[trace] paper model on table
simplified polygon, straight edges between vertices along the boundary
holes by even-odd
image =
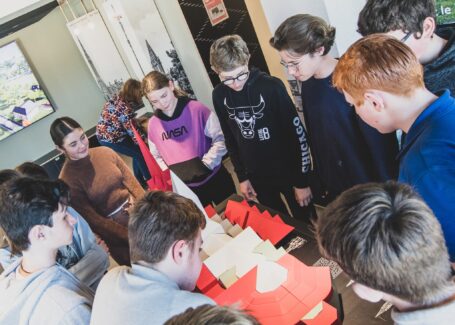
[[[202,231],[202,239],[205,241],[208,235],[213,234],[211,233],[221,234],[225,233],[223,227],[218,223],[210,219],[196,194],[174,173],[171,170],[171,176],[173,191],[178,194],[193,201],[196,205],[201,211],[204,215],[206,220],[206,227]]]

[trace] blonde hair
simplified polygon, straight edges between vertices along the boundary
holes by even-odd
[[[169,86],[170,78],[164,74],[158,71],[152,71],[146,75],[142,81],[142,91],[145,95],[153,91],[161,89]],[[177,97],[184,97],[188,95],[184,91],[177,87],[174,87],[174,95]]]
[[[237,68],[248,64],[249,59],[250,55],[247,45],[243,39],[238,35],[233,35],[224,36],[218,39],[211,45],[210,52],[210,63],[213,69],[218,73],[222,72],[231,71]]]
[[[424,87],[423,76],[423,68],[410,48],[400,41],[390,36],[379,34],[374,34],[361,39],[354,43],[341,58],[333,74],[333,84],[337,89],[342,90],[349,94],[355,101],[357,105],[363,104],[364,93],[369,89],[375,89],[391,93],[396,95],[407,96],[411,95],[416,88]]]

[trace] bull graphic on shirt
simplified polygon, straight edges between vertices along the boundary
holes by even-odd
[[[255,124],[256,120],[262,118],[263,114],[262,112],[265,106],[265,103],[263,99],[262,95],[260,95],[260,101],[258,105],[254,106],[246,106],[234,107],[232,108],[228,106],[225,97],[224,104],[228,110],[229,118],[235,120],[240,130],[243,137],[247,139],[253,139],[255,134]]]

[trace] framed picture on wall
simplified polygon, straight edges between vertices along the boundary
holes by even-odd
[[[0,47],[0,141],[27,127],[55,111],[35,72],[26,58],[17,41],[13,41]]]

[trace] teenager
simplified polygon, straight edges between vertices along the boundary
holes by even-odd
[[[108,249],[105,243],[94,235],[86,221],[72,208],[68,205],[67,211],[76,221],[73,230],[73,239],[71,244],[66,246],[62,246],[57,253],[57,263],[75,275],[83,283],[95,290],[99,282],[109,267],[109,262]],[[18,178],[22,176],[30,177],[35,179],[48,180],[49,177],[45,169],[41,166],[31,162],[25,162],[15,168],[15,173],[10,175],[10,179]],[[16,261],[20,256],[11,253],[11,249],[8,244],[0,249],[0,263],[4,269]],[[0,180],[0,186],[4,183]]]
[[[306,14],[299,14],[288,18],[279,26],[269,43],[278,51],[281,58],[281,63],[296,80],[301,82],[301,94],[304,118],[313,161],[313,171],[310,185],[317,202],[324,205],[336,198],[340,193],[354,185],[374,181],[381,181],[396,179],[398,171],[398,165],[395,159],[398,149],[398,145],[395,133],[383,135],[360,119],[344,98],[342,94],[333,87],[332,80],[332,74],[339,61],[329,54],[335,39],[335,28],[331,26],[321,18]]]
[[[184,311],[188,308],[206,304],[213,304],[213,301],[201,294],[192,292],[195,288],[202,266],[202,262],[199,255],[202,243],[201,231],[205,226],[205,217],[192,201],[172,192],[153,191],[148,193],[136,203],[130,218],[129,229],[132,267],[123,266],[112,269],[102,280],[98,288],[94,304],[91,324],[109,324],[113,325],[134,324],[162,324],[171,317]]]
[[[240,183],[240,191],[247,200],[257,199],[260,203],[282,212],[288,211],[281,197],[283,193],[294,217],[304,219],[308,218],[312,211],[311,201],[312,193],[309,184],[309,177],[311,162],[305,129],[288,94],[284,85],[280,80],[256,69],[249,69],[248,64],[250,57],[248,47],[239,35],[229,35],[216,40],[212,45],[210,51],[210,60],[212,68],[219,76],[221,83],[215,87],[212,94],[214,106],[220,121],[230,156]]]
[[[453,28],[449,28],[437,31],[435,4],[435,0],[368,0],[358,17],[358,32],[364,36],[376,33],[385,33],[400,40],[412,49],[419,61],[424,67],[424,81],[427,88],[434,93],[448,88],[451,92],[455,94],[455,32]]]
[[[452,324],[455,313],[455,283],[452,277],[448,253],[440,225],[430,209],[408,185],[391,182],[381,184],[373,183],[359,185],[341,194],[338,199],[331,203],[317,220],[316,235],[321,253],[326,257],[336,262],[355,282],[352,286],[354,291],[360,298],[376,303],[383,299],[394,306],[391,316],[396,325],[415,324],[430,324],[447,325]]]
[[[354,106],[357,113],[364,121],[382,133],[387,133],[399,129],[407,134],[406,139],[398,156],[400,163],[398,180],[412,185],[423,198],[433,211],[441,224],[452,261],[455,261],[455,220],[452,215],[455,210],[455,171],[454,167],[455,155],[455,101],[448,90],[433,95],[424,85],[422,67],[411,49],[395,38],[382,34],[374,34],[366,37],[354,43],[342,57],[335,70],[333,78],[335,86],[344,93],[346,100]]]
[[[152,154],[163,169],[169,168],[189,186],[199,198],[204,206],[213,202],[218,204],[236,192],[234,184],[230,175],[222,164],[222,160],[227,151],[218,118],[215,113],[198,101],[189,99],[181,90],[176,88],[171,80],[165,75],[157,71],[151,71],[142,81],[144,93],[156,111],[149,121],[148,130],[149,147]]]
[[[5,232],[11,247],[12,253],[23,256],[5,270],[0,277],[0,324],[87,324],[90,320],[93,292],[62,266],[56,264],[58,250],[63,246],[70,245],[72,241],[73,230],[76,220],[66,212],[69,199],[69,189],[62,181],[47,181],[28,178],[15,178],[0,187],[0,226]]]
[[[119,93],[104,104],[96,129],[96,134],[98,141],[101,145],[106,146],[121,154],[132,157],[134,175],[144,188],[146,185],[146,180],[150,179],[150,174],[134,135],[132,127],[135,126],[138,132],[142,133],[135,120],[135,112],[133,107],[142,104],[142,91],[140,81],[133,79],[128,79],[123,85]]]
[[[105,147],[98,147],[89,149],[88,139],[79,123],[68,117],[60,117],[53,122],[50,129],[51,137],[58,150],[64,154],[66,159],[59,177],[71,187],[72,205],[79,213],[85,217],[91,227],[106,243],[113,258],[120,264],[129,264],[128,236],[127,227],[129,214],[128,210],[132,203],[144,194],[144,190],[123,161],[112,149]]]

